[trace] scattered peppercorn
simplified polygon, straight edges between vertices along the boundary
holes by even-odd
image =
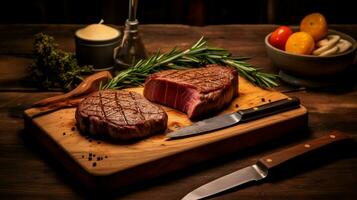
[[[96,157],[95,153],[94,155],[93,153],[93,157]]]
[[[84,158],[84,155],[82,155],[82,158]]]
[[[95,167],[96,167],[97,163],[96,165],[96,162],[93,162],[92,166]]]
[[[105,156],[105,158],[108,158],[108,156]]]
[[[91,161],[92,159],[92,157],[90,157],[89,156],[88,161]]]
[[[71,130],[74,131],[75,131],[75,127],[72,127]]]
[[[265,98],[262,98],[261,101],[264,102],[265,102]]]
[[[100,161],[100,157],[97,157],[97,161]]]
[[[89,157],[93,156],[92,155],[92,153],[89,153]]]
[[[270,102],[271,102],[271,99],[267,100]]]
[[[65,131],[64,133],[63,131],[63,135],[66,135]]]
[[[240,106],[237,104],[235,104],[235,107],[238,108]]]

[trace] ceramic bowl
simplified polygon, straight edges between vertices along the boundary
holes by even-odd
[[[312,87],[322,87],[335,84],[341,76],[353,63],[356,55],[357,45],[356,41],[348,35],[334,30],[329,30],[327,34],[336,34],[349,41],[352,43],[352,47],[345,52],[338,54],[327,56],[301,55],[289,53],[274,47],[268,41],[271,33],[265,37],[265,45],[268,56],[270,57],[274,65],[280,69],[279,75],[284,81],[294,85]]]

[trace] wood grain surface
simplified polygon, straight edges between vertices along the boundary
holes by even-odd
[[[305,141],[302,143],[278,152],[275,152],[264,157],[259,159],[259,164],[261,164],[269,171],[276,167],[295,159],[307,156],[317,151],[339,143],[345,142],[352,139],[349,136],[338,131],[331,131],[330,133],[320,137],[311,140]]]
[[[30,132],[34,139],[40,140],[41,144],[46,142],[44,150],[50,150],[61,151],[69,156],[55,154],[65,167],[70,168],[63,159],[71,159],[87,172],[79,176],[100,176],[106,184],[105,189],[124,186],[135,181],[143,181],[144,176],[147,179],[172,172],[181,168],[186,168],[194,164],[211,159],[217,156],[224,156],[228,153],[237,152],[245,148],[253,148],[257,145],[271,141],[290,133],[291,129],[305,128],[307,124],[307,110],[303,107],[296,109],[224,129],[207,134],[176,140],[168,140],[163,133],[129,144],[112,143],[108,140],[95,139],[90,137],[86,137],[76,130],[75,108],[63,109],[47,114],[36,117],[37,108],[32,108],[24,111],[28,122],[25,131]],[[280,92],[265,90],[254,86],[244,79],[239,78],[239,96],[233,101],[229,107],[220,114],[232,113],[240,109],[251,108],[286,98],[288,97]],[[164,107],[168,117],[168,130],[172,131],[192,124],[187,115],[169,107]],[[42,138],[51,139],[55,146],[48,149],[49,141],[44,142]],[[143,94],[143,87],[127,89]],[[224,146],[211,150],[211,155],[205,153],[213,146],[219,146],[224,142]],[[86,184],[94,187],[98,185],[94,180]],[[178,156],[182,162],[187,164],[176,164]],[[130,174],[131,178],[124,178],[130,175],[121,176],[121,174]],[[72,173],[83,173],[81,169]],[[158,171],[155,173],[148,173],[148,171]],[[139,171],[142,167],[146,171]],[[157,166],[161,166],[159,171]]]
[[[31,61],[30,57],[33,35],[41,31],[49,33],[55,37],[61,48],[74,51],[74,42],[73,33],[82,25],[0,25],[0,189],[0,199],[20,198],[25,199],[47,199],[51,198],[64,199],[102,198],[107,197],[121,199],[180,199],[186,194],[199,186],[236,170],[252,164],[259,158],[306,140],[327,134],[332,130],[340,130],[357,140],[357,80],[353,78],[349,79],[349,83],[337,88],[329,88],[325,90],[306,90],[302,88],[295,88],[284,84],[276,89],[289,95],[298,97],[309,112],[309,130],[303,132],[296,130],[291,130],[290,136],[238,153],[220,157],[210,162],[205,162],[194,167],[149,181],[141,182],[133,187],[110,193],[92,191],[82,187],[71,174],[59,167],[59,162],[35,142],[24,129],[23,118],[18,118],[21,114],[21,110],[33,102],[60,93],[35,91],[19,81],[26,75],[27,66]],[[356,199],[357,193],[355,187],[357,183],[357,149],[354,144],[352,147],[343,146],[334,151],[308,162],[292,165],[279,171],[273,178],[249,187],[242,187],[212,199]],[[226,48],[236,55],[244,55],[253,56],[250,62],[269,72],[278,72],[267,56],[263,43],[265,35],[272,31],[277,25],[225,25],[201,27],[193,27],[181,25],[142,25],[140,29],[146,47],[149,53],[153,53],[159,48],[166,51],[174,46],[187,47],[194,42],[202,35],[206,36],[210,44]],[[357,25],[342,25],[336,26],[330,25],[333,29],[344,32],[357,39]]]

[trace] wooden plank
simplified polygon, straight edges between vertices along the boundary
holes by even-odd
[[[34,137],[40,138],[47,148],[53,151],[66,163],[67,167],[75,170],[80,178],[90,186],[96,187],[99,180],[105,182],[106,188],[113,186],[121,186],[141,180],[147,179],[198,163],[219,156],[262,143],[289,133],[290,129],[306,126],[306,109],[302,107],[297,109],[236,126],[217,131],[213,133],[177,140],[168,141],[163,134],[153,136],[135,143],[123,144],[117,144],[102,140],[85,137],[75,129],[76,123],[74,116],[75,108],[63,109],[31,119],[39,110],[33,108],[25,111],[28,118],[27,129],[38,129],[33,131]],[[287,97],[279,92],[260,89],[252,85],[240,77],[239,97],[235,99],[229,107],[220,114],[235,112],[238,104],[239,109],[248,108],[285,98]],[[168,123],[168,129],[174,130],[179,126],[186,126],[192,123],[185,114],[171,108],[163,107],[169,116]],[[137,92],[142,93],[142,88],[132,88]],[[144,173],[150,168],[150,174]],[[94,155],[90,161],[89,154]],[[134,175],[139,173],[140,176]]]
[[[276,25],[214,25],[199,27],[173,24],[169,25],[153,24],[148,25],[140,24],[140,30],[143,41],[146,46],[147,50],[151,53],[159,49],[166,51],[175,46],[182,47],[187,47],[196,41],[202,36],[208,38],[212,45],[219,45],[220,47],[227,48],[233,53],[239,55],[243,53],[252,56],[256,56],[257,51],[265,50],[262,48],[255,48],[259,46],[263,48],[264,37],[275,29]],[[76,30],[86,25],[42,24],[30,24],[7,25],[4,24],[0,26],[0,54],[31,54],[32,51],[33,37],[36,33],[42,32],[53,36],[60,47],[67,51],[74,51],[74,34]],[[349,25],[330,25],[329,28],[343,32],[357,39],[357,25],[353,24]],[[121,30],[123,26],[115,26]]]
[[[103,199],[107,194],[111,198],[143,200],[152,199],[179,199],[189,192],[199,186],[236,170],[252,164],[259,158],[298,143],[305,139],[325,135],[331,130],[337,129],[347,133],[357,141],[357,99],[356,80],[351,80],[352,84],[345,88],[334,92],[318,91],[297,91],[291,94],[300,98],[303,104],[309,111],[309,131],[290,131],[293,137],[284,138],[256,146],[250,150],[237,152],[228,156],[221,156],[217,159],[162,177],[150,181],[142,182],[124,191],[120,189],[116,192],[106,193],[82,189],[79,185],[67,171],[58,166],[58,157],[51,152],[44,151],[24,128],[23,119],[10,117],[13,108],[18,108],[19,104],[27,104],[56,94],[52,93],[2,92],[0,96],[0,153],[0,196],[4,199],[20,198],[27,199],[59,198],[64,199],[87,199],[97,197]],[[339,157],[332,160],[330,155],[319,159],[325,162],[307,162],[302,164],[290,165],[275,178],[250,187],[240,188],[217,198],[222,199],[313,199],[354,199],[357,195],[355,188],[357,175],[357,158],[353,147],[353,151],[346,155],[346,151],[339,149],[335,152]],[[251,55],[256,55],[265,50],[262,44],[257,45],[256,41],[263,41],[263,34],[255,34],[244,43],[239,39],[241,35],[266,30],[272,30],[277,26],[269,25],[226,25],[181,29],[180,26],[166,25],[146,25],[139,28],[144,34],[145,45],[153,48],[148,50],[152,52],[161,47],[180,46],[179,42],[183,41],[188,44],[197,38],[191,36],[193,28],[197,28],[203,32],[222,33],[208,39],[210,43],[219,44],[227,48],[234,49],[240,45],[243,51],[234,53],[239,55],[246,54],[249,46],[254,49]],[[29,54],[32,41],[26,39],[33,37],[20,25],[0,25],[11,31],[1,31],[0,51],[3,55],[11,52],[15,54],[13,60],[26,50]],[[266,71],[272,69],[272,64],[266,54],[251,59]],[[59,28],[66,31],[66,26],[34,25],[24,25],[33,27],[46,27],[57,39],[56,32]],[[356,25],[343,25],[344,29],[339,30],[350,34],[357,38],[357,30]],[[2,65],[8,62],[7,58],[0,57],[0,67],[27,67],[22,64]],[[7,42],[12,35],[17,38],[16,43]],[[22,73],[14,72],[14,76],[23,77]],[[70,34],[64,41],[72,41]],[[38,132],[33,132],[38,136],[44,136]],[[295,137],[295,135],[305,135],[302,137]],[[151,34],[150,30],[157,30]],[[204,153],[210,154],[211,150]],[[173,165],[179,163],[175,161]]]

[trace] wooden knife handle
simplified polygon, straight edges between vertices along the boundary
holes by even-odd
[[[259,159],[258,163],[263,165],[264,166],[268,169],[270,169],[279,165],[285,162],[304,155],[312,152],[322,147],[341,141],[346,140],[351,138],[345,134],[342,133],[337,131],[334,131],[324,136],[311,140],[281,151],[271,154],[260,159]]]
[[[290,97],[284,99],[265,104],[260,106],[238,111],[238,112],[241,116],[241,122],[245,122],[258,119],[261,118],[279,113],[290,110],[295,109],[300,107],[300,102],[298,98],[294,97]]]

